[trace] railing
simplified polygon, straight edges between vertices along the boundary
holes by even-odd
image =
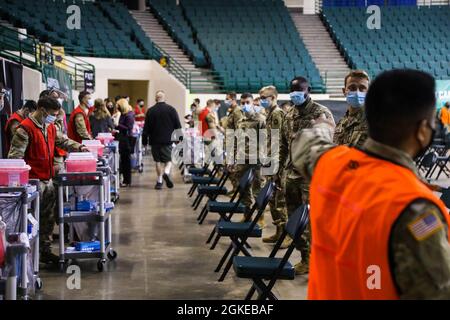
[[[47,44],[41,42],[36,38],[21,32],[15,29],[0,25],[0,56],[4,57],[24,65],[28,67],[42,71],[43,65],[48,64],[64,70],[69,74],[72,86],[72,88],[79,90],[84,88],[84,72],[87,71],[95,72],[95,66],[75,57],[65,56],[65,53],[52,47]]]
[[[419,6],[423,6],[440,5],[450,5],[450,0],[417,0],[417,5]]]

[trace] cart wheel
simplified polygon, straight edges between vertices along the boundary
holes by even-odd
[[[117,252],[115,250],[111,249],[108,253],[107,256],[110,261],[111,259],[111,261],[116,259],[117,257]]]
[[[104,260],[99,260],[97,264],[97,268],[99,272],[103,272],[104,268],[105,262]]]
[[[63,273],[65,272],[66,267],[66,263],[64,262],[59,262],[59,271]]]
[[[138,170],[139,173],[143,173],[143,165],[141,165]]]
[[[41,291],[43,287],[43,283],[41,279],[42,278],[37,278],[35,282],[35,289],[40,291],[40,289]]]

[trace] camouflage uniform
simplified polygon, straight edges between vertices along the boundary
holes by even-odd
[[[272,218],[275,225],[282,225],[286,223],[287,219],[287,215],[285,205],[285,201],[281,177],[283,169],[283,165],[280,161],[278,168],[274,174],[278,176],[277,183],[277,190],[275,196],[271,198],[270,202],[269,202]],[[281,130],[284,125],[285,121],[285,115],[283,110],[278,106],[274,106],[276,107],[269,109],[266,122],[268,147],[268,155],[274,159],[279,158],[279,150],[271,150],[272,143],[271,130],[279,130],[279,145],[281,145]]]
[[[292,107],[286,115],[285,124],[282,131],[282,139],[280,157],[280,161],[284,161],[286,173],[285,192],[286,207],[288,216],[296,210],[301,205],[308,202],[309,198],[309,183],[293,165],[290,154],[292,150],[291,143],[296,134],[303,129],[310,128],[313,126],[313,120],[323,116],[334,122],[333,116],[329,109],[315,102],[310,97],[303,107],[296,106]],[[310,243],[311,235],[308,227],[302,235],[302,240],[298,248],[302,255],[302,261],[303,267],[306,271],[309,261]]]
[[[349,146],[362,147],[363,144],[368,137],[368,128],[365,116],[364,108],[356,108],[353,112],[347,111],[344,117],[340,120],[336,126],[334,136],[334,143],[340,145],[345,145]]]
[[[212,130],[209,132],[208,132],[204,138],[205,138],[205,144],[210,144],[212,140],[212,137],[217,137],[218,132],[217,127],[218,127],[217,123],[217,119],[215,113],[211,111],[206,115],[206,117],[205,119],[208,126],[208,130]]]
[[[450,299],[450,247],[448,241],[448,226],[443,216],[448,212],[443,212],[430,201],[421,199],[417,199],[412,202],[404,209],[391,229],[391,234],[389,244],[390,267],[400,298],[405,299]],[[317,162],[321,155],[335,146],[331,141],[331,131],[324,125],[319,125],[311,130],[305,130],[299,138],[294,143],[295,152],[292,153],[293,162],[298,171],[309,180],[312,176]],[[362,150],[409,169],[420,179],[413,159],[405,152],[377,142],[369,138],[363,145]],[[439,218],[444,226],[420,241],[415,238],[408,226],[419,219],[425,213],[435,213]]]
[[[227,129],[232,130],[237,130],[239,124],[241,120],[245,118],[243,112],[240,107],[236,105],[231,111],[227,118]],[[232,170],[230,173],[229,178],[232,184],[233,188],[233,193],[235,189],[236,190],[239,183],[239,179],[237,177],[235,170]],[[235,143],[234,154],[234,159],[236,159],[236,152],[237,148]],[[229,165],[233,165],[233,163],[229,163]]]
[[[238,152],[236,161],[241,162],[236,165],[236,177],[239,181],[246,171],[251,168],[255,168],[255,178],[251,187],[242,195],[241,202],[248,208],[250,208],[262,188],[264,183],[264,179],[261,175],[260,168],[260,163],[257,161],[250,161],[250,159],[255,159],[254,155],[250,156],[250,146],[245,137],[240,135],[240,133],[245,133],[249,130],[253,129],[257,136],[259,135],[259,130],[266,128],[266,118],[260,113],[247,114],[239,123],[238,128],[242,130],[237,132],[237,139],[238,143],[237,152]],[[241,163],[245,161],[245,165]]]
[[[61,109],[55,122],[54,123],[56,130],[59,134],[64,135],[64,121],[63,117],[65,117],[65,113]],[[55,155],[54,160],[54,166],[60,170],[64,167],[64,157],[60,157]],[[59,173],[55,171],[55,175],[57,173]]]
[[[55,222],[55,214],[54,216],[56,201],[56,191],[51,180],[47,181],[40,181],[40,245],[41,251],[45,251],[49,252],[52,241],[52,233]],[[29,137],[27,132],[23,128],[18,127],[11,142],[11,147],[8,156],[11,159],[23,159],[29,144]],[[67,138],[58,130],[56,130],[55,146],[67,151],[79,151],[81,144]],[[31,114],[29,117],[37,127],[41,129],[46,140],[47,138],[47,124],[44,125]]]

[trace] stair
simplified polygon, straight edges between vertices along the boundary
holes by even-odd
[[[293,20],[300,35],[304,42],[306,47],[324,80],[326,79],[326,85],[327,93],[331,96],[342,96],[342,89],[344,85],[344,79],[350,70],[347,64],[336,47],[329,34],[318,15],[305,15],[295,10],[290,9],[290,13]]]
[[[155,15],[148,9],[146,11],[130,10],[131,15],[141,27],[149,38],[157,45],[163,49],[167,54],[191,74],[192,90],[190,91],[196,91],[196,93],[205,92],[211,92],[219,90],[218,84],[213,81],[210,75],[211,70],[203,68],[197,68],[190,59],[178,45],[169,35],[160,23]]]

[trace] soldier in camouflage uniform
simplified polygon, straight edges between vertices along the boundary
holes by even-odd
[[[285,185],[285,193],[286,205],[288,216],[292,213],[301,205],[309,202],[309,182],[293,167],[290,155],[292,138],[301,130],[312,127],[314,119],[323,115],[326,119],[334,122],[333,116],[329,109],[313,101],[310,95],[310,88],[308,80],[302,77],[298,77],[291,80],[290,91],[291,99],[294,105],[289,111],[286,116],[282,132],[282,138],[280,154],[280,159],[281,163],[285,163],[286,178]],[[309,268],[310,234],[309,228],[302,234],[302,243],[299,247],[302,257],[302,262],[295,265],[296,274],[304,274],[308,272]]]
[[[277,105],[278,92],[274,86],[269,86],[261,89],[259,93],[261,106],[265,109],[267,115],[266,118],[267,140],[267,156],[272,159],[272,163],[275,167],[272,173],[266,178],[272,178],[276,184],[277,188],[274,195],[269,202],[270,209],[274,225],[276,226],[276,231],[274,235],[262,239],[264,243],[276,243],[282,234],[284,226],[287,220],[287,216],[282,182],[281,178],[284,165],[279,162],[279,147],[281,143],[281,130],[284,125],[285,112]],[[278,130],[278,146],[272,139],[272,130]],[[281,247],[285,247],[288,243],[286,240]],[[271,149],[275,143],[276,149]]]
[[[251,187],[243,194],[241,201],[249,210],[256,199],[264,184],[265,179],[261,176],[261,164],[259,161],[258,153],[259,149],[258,144],[260,130],[265,130],[266,126],[266,119],[262,114],[262,108],[253,105],[253,96],[249,93],[243,93],[241,99],[243,103],[242,107],[245,117],[239,121],[238,128],[236,135],[238,144],[237,147],[237,153],[235,169],[237,181],[239,181],[246,171],[252,168],[254,169],[255,177]],[[256,134],[257,141],[252,142],[252,141],[245,137],[245,134]],[[261,228],[261,229],[265,227],[263,214],[257,223]],[[245,214],[242,220],[242,222],[251,218]],[[257,150],[251,149],[250,144],[255,143],[256,149]],[[256,154],[252,153],[256,150]]]
[[[338,123],[335,130],[334,139],[334,144],[361,147],[368,136],[367,127],[367,123],[365,117],[364,106],[364,101],[369,85],[369,76],[365,71],[359,70],[352,70],[345,78],[345,88],[343,88],[343,92],[346,97],[346,100],[349,106],[343,118]]]
[[[432,141],[433,130],[435,126],[434,107],[434,80],[427,75],[414,71],[395,70],[380,76],[371,85],[366,102],[369,129],[373,126],[368,138],[361,149],[366,154],[389,162],[409,170],[415,174],[419,183],[420,177],[413,159],[426,150]],[[448,238],[448,223],[444,217],[449,212],[444,212],[432,201],[419,198],[407,204],[391,227],[388,250],[390,270],[398,295],[401,299],[450,299],[450,248]],[[292,158],[295,169],[309,180],[313,174],[320,157],[336,145],[332,143],[333,125],[320,118],[312,129],[302,131],[293,142]],[[424,229],[411,228],[414,223],[435,218],[437,222]],[[402,83],[403,87],[399,93],[397,83]],[[366,279],[361,285],[366,286]],[[378,121],[381,117],[385,121]]]
[[[40,180],[40,194],[41,198],[40,205],[40,239],[41,261],[45,263],[51,262],[57,263],[59,258],[51,253],[52,233],[55,222],[55,217],[56,191],[51,180]],[[28,117],[32,122],[42,133],[47,141],[47,127],[54,124],[48,124],[49,116],[57,116],[60,105],[55,99],[48,97],[44,97],[38,101],[38,109]],[[20,124],[13,137],[10,150],[8,156],[11,159],[23,159],[27,162],[27,151],[30,147],[30,135]],[[88,151],[87,148],[76,142],[65,137],[56,129],[55,146],[67,151]],[[53,159],[50,159],[51,163],[53,163]]]
[[[227,129],[232,130],[237,130],[239,122],[245,117],[241,109],[237,103],[237,96],[235,92],[229,92],[226,96],[225,104],[229,107],[230,112],[227,118]],[[228,195],[232,195],[236,190],[239,183],[239,179],[237,179],[234,166],[234,163],[229,163],[230,174],[229,177],[233,187],[233,191],[230,191]],[[235,140],[234,159],[236,159],[237,144]]]

